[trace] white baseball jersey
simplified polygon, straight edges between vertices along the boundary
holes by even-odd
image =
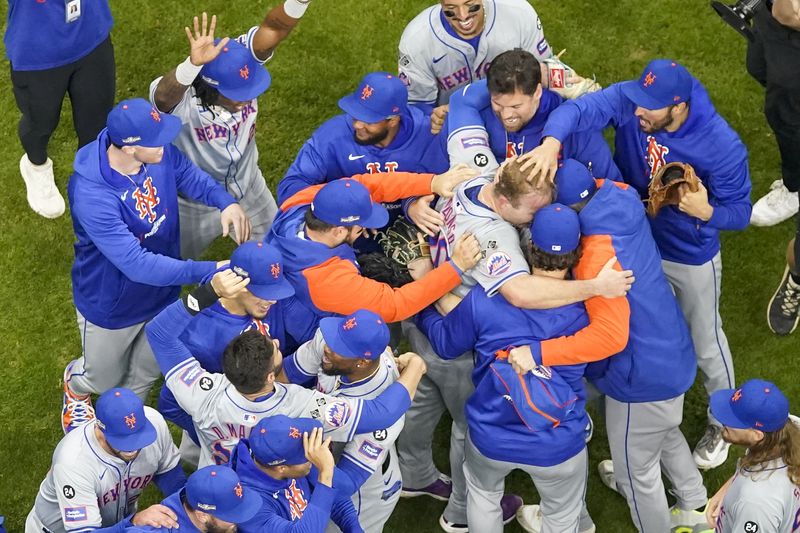
[[[530,268],[522,251],[523,236],[517,229],[475,198],[478,190],[492,181],[489,177],[481,176],[460,184],[452,198],[439,200],[436,207],[444,219],[437,241],[431,249],[434,264],[438,265],[447,260],[456,241],[464,232],[471,232],[479,242],[482,250],[482,258],[475,267],[464,273],[461,285],[454,290],[456,294],[463,297],[476,283],[481,285],[490,297],[496,294],[504,283],[517,276],[530,274]]]
[[[255,140],[256,122],[258,111],[257,99],[250,100],[239,112],[231,113],[219,106],[204,108],[196,94],[194,87],[190,86],[179,103],[172,110],[161,110],[182,119],[182,129],[173,143],[195,164],[207,172],[239,201],[247,192],[254,180],[265,181],[258,165],[258,151]],[[236,39],[252,51],[251,42],[259,26],[255,26]],[[155,91],[162,78],[158,77],[150,85],[150,102],[155,106]],[[253,54],[254,58],[261,63],[267,62],[259,59]]]
[[[200,454],[199,468],[212,464],[224,464],[228,462],[232,451],[240,439],[247,438],[253,426],[263,418],[279,414],[294,417],[314,418],[321,422],[326,436],[330,436],[334,441],[345,442],[352,440],[362,412],[363,402],[358,399],[340,399],[295,385],[286,385],[276,382],[274,392],[260,400],[250,400],[241,395],[223,374],[213,374],[204,370],[196,359],[192,357],[172,369],[165,377],[165,382],[181,407],[192,417],[200,442]]]
[[[170,471],[178,465],[179,454],[162,415],[152,408],[144,406],[145,415],[156,428],[157,437],[154,443],[142,449],[136,459],[128,463],[107,453],[100,445],[95,434],[95,423],[90,422],[66,435],[57,446],[53,455],[52,465],[39,489],[30,519],[38,528],[45,527],[54,533],[70,532],[75,533],[114,525],[135,511],[138,498],[156,475]]]
[[[394,443],[405,425],[403,416],[389,428],[357,435],[343,447],[341,455],[371,474],[359,490],[351,498],[359,515],[359,522],[367,533],[380,532],[396,504],[402,483]],[[373,399],[400,377],[390,347],[383,352],[377,372],[368,378],[354,383],[343,382],[340,376],[325,375],[322,371],[324,340],[319,328],[313,339],[300,346],[294,356],[297,369],[308,377],[317,377],[317,391],[340,398]],[[337,531],[337,527],[330,525],[328,531]]]
[[[540,19],[532,6],[525,0],[484,0],[485,25],[476,49],[468,42],[455,36],[447,21],[443,20],[441,5],[437,3],[419,14],[409,23],[402,34],[399,46],[399,74],[408,87],[409,101],[440,105],[447,103],[451,93],[459,87],[485,77],[492,60],[503,52],[517,48],[529,51],[540,61],[552,57],[553,53],[544,35]]]
[[[788,476],[786,463],[779,459],[766,464],[764,469],[755,472],[743,470],[739,465],[723,501],[717,521],[716,531],[722,533],[791,533],[800,529],[800,487],[792,483]]]

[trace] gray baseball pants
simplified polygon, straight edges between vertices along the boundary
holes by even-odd
[[[77,311],[77,319],[83,351],[81,356],[73,367],[68,386],[75,393],[81,395],[93,393],[100,394],[114,387],[123,387],[130,388],[145,402],[150,390],[161,374],[144,331],[145,322],[120,329],[106,329],[89,322]]]
[[[697,363],[704,377],[704,385],[708,395],[718,390],[735,388],[734,368],[731,353],[727,339],[722,327],[722,321],[719,310],[722,271],[721,256],[718,252],[710,261],[701,265],[688,265],[662,260],[663,271],[673,288],[680,306],[689,325],[697,357]],[[709,410],[709,424],[720,425],[711,415]]]
[[[675,496],[679,507],[683,509],[695,509],[706,504],[707,496],[702,477],[695,464],[689,447],[679,427],[682,420],[684,395],[664,401],[637,403],[620,402],[606,395],[606,426],[617,488],[627,500],[633,522],[639,531],[645,533],[665,533],[670,531],[670,513],[661,474],[662,470],[672,485],[671,493]]]
[[[471,351],[454,360],[444,361],[436,355],[425,335],[408,320],[403,323],[403,332],[409,341],[413,351],[421,356],[427,364],[427,371],[420,382],[411,407],[405,416],[405,426],[396,443],[404,487],[421,488],[434,482],[440,474],[433,462],[432,447],[433,433],[445,408],[450,413],[452,420],[449,456],[452,482],[452,493],[443,514],[447,520],[453,523],[466,523],[466,485],[463,468],[464,458],[464,446],[467,426],[464,411],[465,402],[474,390],[471,378],[473,363]]]
[[[512,470],[519,469],[529,474],[539,493],[542,516],[542,533],[575,533],[579,531],[587,483],[588,452],[586,448],[571,458],[557,465],[550,467],[539,467],[527,464],[493,460],[483,455],[467,437],[466,456],[465,466],[467,489],[467,513],[469,530],[484,533],[503,533],[503,520],[501,502],[504,492],[505,478]]]
[[[179,196],[180,231],[181,243],[181,256],[185,259],[196,259],[202,255],[216,238],[223,234],[220,219],[220,210]],[[260,173],[251,182],[243,197],[238,200],[242,208],[251,220],[251,235],[250,240],[261,241],[270,229],[278,210],[277,204]],[[229,235],[233,236],[233,230]]]

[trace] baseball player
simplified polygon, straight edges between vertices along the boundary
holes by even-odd
[[[68,189],[76,239],[72,278],[74,300],[83,349],[82,357],[68,364],[64,372],[62,427],[66,433],[94,416],[89,393],[100,393],[119,385],[127,386],[144,399],[159,373],[143,331],[144,324],[178,296],[181,284],[196,283],[216,269],[215,261],[180,261],[177,204],[178,192],[219,209],[221,225],[247,225],[247,217],[232,196],[203,171],[195,166],[171,143],[181,127],[177,118],[160,113],[143,99],[121,101],[108,116],[107,125],[96,140],[78,151]]]
[[[402,171],[440,173],[449,168],[443,136],[431,134],[429,113],[419,106],[409,106],[407,89],[399,78],[384,72],[373,72],[364,77],[355,92],[339,100],[339,107],[346,113],[326,121],[303,146],[278,187],[278,200],[280,204],[292,195],[308,186],[358,174]],[[411,200],[384,203],[389,213],[389,225],[393,222],[403,209],[412,212],[417,208],[410,205]],[[434,211],[428,210],[427,220],[430,235],[440,222],[440,216]],[[378,251],[375,240],[362,239],[357,246],[358,251]],[[427,206],[433,198],[429,196],[422,200]]]
[[[263,419],[254,427],[249,439],[238,442],[231,460],[231,466],[241,478],[245,487],[254,489],[261,496],[261,507],[255,517],[238,527],[242,533],[259,533],[267,531],[277,533],[290,533],[300,531],[311,533],[322,533],[331,519],[346,533],[363,533],[353,503],[333,486],[336,478],[334,457],[330,450],[331,438],[323,439],[323,428],[319,421],[307,418],[291,418],[284,415],[275,415]]]
[[[182,408],[192,417],[201,446],[200,466],[227,463],[237,442],[248,436],[252,427],[263,417],[278,414],[319,419],[328,435],[337,441],[348,442],[357,433],[367,433],[390,426],[408,409],[418,382],[425,369],[424,363],[418,358],[408,365],[403,375],[374,400],[340,399],[294,385],[275,383],[275,376],[280,372],[282,357],[276,341],[256,330],[245,331],[228,344],[223,355],[224,374],[211,373],[204,370],[179,339],[193,315],[215,302],[219,295],[230,296],[240,291],[249,282],[229,270],[215,274],[211,284],[202,285],[165,309],[146,327],[147,336],[152,346],[166,383]]]
[[[478,259],[477,243],[467,235],[455,246],[452,259],[419,280],[397,289],[360,275],[352,245],[367,228],[380,228],[386,225],[389,214],[381,202],[392,202],[407,197],[434,194],[449,196],[457,184],[474,174],[471,170],[457,167],[439,175],[400,172],[356,175],[351,179],[338,179],[323,185],[311,186],[295,194],[284,202],[267,240],[278,248],[286,261],[286,276],[295,288],[295,295],[286,302],[287,352],[294,351],[299,345],[313,337],[321,318],[335,314],[345,315],[360,309],[367,309],[377,313],[389,324],[409,317],[459,285],[461,273],[473,266]]]
[[[216,43],[214,37],[216,18],[212,17],[209,26],[206,13],[202,14],[202,24],[194,17],[193,31],[185,27],[190,46],[190,54],[178,67],[151,82],[150,99],[157,108],[180,118],[183,125],[175,143],[193,162],[205,170],[240,202],[252,221],[251,227],[233,228],[238,244],[249,239],[260,240],[266,235],[278,209],[258,165],[258,150],[255,138],[258,109],[257,97],[269,88],[272,79],[263,64],[271,58],[275,49],[290,33],[308,8],[309,0],[286,0],[283,4],[271,8],[261,23],[234,40],[223,39]],[[219,227],[215,210],[182,196],[179,200],[181,227],[181,253],[183,258],[195,258],[201,255],[218,235],[228,235],[228,226]]]
[[[590,422],[584,408],[585,394],[582,379],[585,365],[558,367],[536,367],[526,379],[534,379],[534,386],[522,386],[508,363],[496,361],[496,355],[507,351],[507,347],[527,344],[532,341],[572,334],[589,323],[582,302],[545,310],[522,309],[512,305],[500,295],[493,297],[477,285],[444,319],[431,307],[418,314],[417,322],[438,355],[445,359],[457,357],[474,348],[475,368],[471,377],[476,390],[465,404],[465,412],[469,433],[466,441],[465,472],[467,487],[467,518],[470,531],[499,532],[503,530],[501,503],[505,476],[517,467],[530,474],[541,498],[541,514],[537,528],[524,523],[527,531],[561,532],[570,531],[594,532],[595,528],[588,514],[580,521],[587,479],[587,453],[584,434]],[[577,214],[566,206],[552,204],[538,211],[531,226],[533,275],[563,279],[580,257],[580,227]]]
[[[543,66],[546,86],[574,98],[600,88],[594,81],[582,78],[556,58],[544,35],[541,22],[534,8],[526,0],[441,0],[437,4],[428,8],[415,17],[404,30],[399,45],[399,73],[409,88],[410,101],[439,107],[432,116],[439,127],[446,113],[449,96],[459,87],[484,78],[491,63],[500,53],[517,48],[531,52]]]
[[[473,233],[480,243],[481,259],[476,266],[463,275],[464,282],[453,292],[462,297],[477,283],[491,296],[499,293],[514,306],[526,308],[547,308],[570,304],[598,295],[614,297],[625,292],[631,272],[617,272],[612,268],[613,260],[594,280],[569,281],[531,275],[528,264],[522,252],[519,232],[515,227],[529,224],[537,210],[551,202],[553,194],[552,182],[529,183],[513,159],[498,170],[493,181],[489,176],[477,177],[460,185],[453,198],[440,200],[437,206],[445,221],[437,242],[431,249],[435,265],[445,261],[453,244],[464,234]],[[463,531],[467,529],[462,469],[451,466],[463,464],[465,424],[462,406],[473,390],[469,377],[472,370],[472,357],[468,353],[453,361],[443,364],[424,335],[412,326],[406,325],[405,332],[411,343],[412,350],[426,360],[429,370],[419,389],[417,398],[406,417],[406,427],[398,442],[398,451],[404,482],[403,496],[428,495],[448,497],[439,491],[437,482],[439,475],[433,463],[430,447],[434,430],[443,411],[446,407],[455,422],[451,431],[450,461],[453,479],[450,503],[441,517],[440,524],[446,531]],[[506,497],[505,519],[513,518],[515,509],[511,497]]]
[[[557,201],[579,211],[584,252],[574,272],[578,280],[591,276],[610,258],[616,257],[622,267],[631,268],[636,274],[636,280],[626,297],[611,299],[589,299],[585,303],[591,324],[573,335],[534,343],[510,351],[509,360],[520,370],[528,370],[537,365],[564,365],[594,362],[587,367],[586,375],[605,396],[605,416],[612,461],[602,461],[598,466],[603,483],[626,497],[634,525],[642,532],[669,531],[675,527],[692,527],[704,521],[701,511],[706,502],[706,489],[680,428],[683,412],[683,395],[694,382],[696,367],[693,346],[685,319],[660,266],[660,258],[638,195],[627,185],[605,180],[595,180],[583,164],[574,160],[566,160],[556,174]],[[669,509],[662,480],[662,468],[673,487],[677,502]],[[517,358],[517,352],[526,352],[524,358]]]
[[[734,369],[719,310],[721,279],[720,230],[743,230],[748,224],[751,211],[750,193],[751,187],[746,149],[736,133],[715,110],[705,89],[682,65],[670,59],[657,59],[648,64],[639,79],[615,84],[605,90],[581,100],[567,102],[550,115],[544,129],[542,145],[529,155],[536,161],[534,171],[546,167],[548,176],[554,174],[562,140],[577,131],[596,131],[612,124],[615,130],[615,160],[626,180],[643,198],[647,198],[648,182],[667,162],[691,163],[702,183],[697,192],[686,191],[677,205],[664,208],[649,222],[661,256],[663,269],[674,290],[690,328],[699,366],[704,376],[704,385],[708,393],[734,387]],[[709,425],[694,451],[694,460],[701,469],[715,468],[726,460],[729,445],[721,438],[721,428],[709,413]]]
[[[529,152],[539,145],[543,135],[542,131],[549,116],[565,99],[542,86],[541,71],[534,55],[523,50],[511,50],[496,56],[484,79],[471,84],[452,95],[447,123],[448,149],[451,164],[465,163],[484,173],[493,172],[504,159]],[[599,131],[577,132],[565,139],[560,153],[563,158],[574,158],[591,165],[596,174],[618,181],[622,179],[607,144]]]
[[[366,310],[360,310],[345,317],[329,317],[321,319],[319,329],[313,340],[302,345],[296,353],[284,360],[283,371],[288,382],[315,385],[317,390],[336,397],[373,399],[395,381],[399,375],[389,344],[390,335],[389,328],[377,314]],[[403,417],[392,425],[369,434],[358,435],[344,446],[337,466],[352,479],[353,499],[361,525],[367,533],[380,533],[397,504],[402,483],[394,443],[403,426]],[[342,489],[337,479],[337,489]]]
[[[284,276],[282,257],[276,249],[261,242],[248,242],[239,246],[233,253],[228,267],[239,275],[249,279],[248,286],[229,298],[223,297],[193,317],[179,339],[205,370],[211,373],[223,373],[223,352],[228,343],[244,331],[255,330],[283,344],[284,340],[283,300],[295,292]],[[165,418],[182,428],[196,445],[199,441],[190,415],[180,407],[169,387],[162,387],[159,399],[159,410]],[[185,438],[180,448],[184,459],[188,459],[187,443]]]
[[[87,423],[64,437],[55,449],[52,465],[40,487],[34,505],[26,519],[25,533],[80,533],[88,531],[119,532],[132,525],[149,525],[173,527],[177,524],[175,514],[170,510],[158,505],[136,513],[137,501],[145,488],[153,481],[164,494],[170,494],[182,487],[186,479],[179,461],[178,451],[173,442],[166,423],[158,412],[148,407],[129,389],[115,388],[102,393],[97,402],[96,421]]]
[[[126,529],[126,533],[165,532],[163,531],[186,533],[237,532],[236,526],[251,519],[259,510],[261,499],[255,490],[242,484],[236,472],[226,467],[211,465],[194,472],[189,478],[185,487],[162,501],[162,505],[170,509],[176,516],[177,525],[173,528],[136,527]]]
[[[791,533],[798,530],[800,523],[800,475],[797,455],[800,448],[800,427],[796,418],[789,415],[789,401],[774,383],[753,378],[737,389],[723,390],[712,393],[709,406],[717,420],[723,424],[723,438],[729,443],[745,446],[748,452],[740,458],[735,474],[709,502],[707,509],[708,522],[718,533],[749,532]]]

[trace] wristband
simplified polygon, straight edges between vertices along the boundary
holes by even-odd
[[[286,14],[291,17],[297,19],[301,18],[307,10],[310,0],[285,0],[283,7]]]
[[[196,315],[204,309],[209,307],[215,303],[219,298],[210,283],[201,285],[182,298],[185,307],[190,314]]]
[[[202,69],[202,66],[197,66],[191,63],[190,57],[187,57],[182,63],[178,65],[175,72],[175,76],[178,83],[185,86],[190,86],[194,81]]]

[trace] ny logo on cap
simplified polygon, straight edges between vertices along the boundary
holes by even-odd
[[[742,396],[742,392],[741,389],[737,389],[734,393],[731,399],[734,402],[736,402],[740,400]]]
[[[243,498],[243,491],[242,487],[240,483],[237,483],[235,487],[234,486],[234,491],[235,495],[239,498]]]
[[[345,323],[344,322],[343,329],[348,330],[350,330],[356,327],[357,325],[356,319],[354,317],[350,317]]]
[[[239,73],[240,77],[246,80],[249,79],[249,68],[246,64],[245,66],[239,69]]]
[[[124,421],[128,428],[130,429],[134,429],[136,425],[136,420],[135,416],[132,412],[131,414],[124,417]]]
[[[273,277],[273,278],[277,279],[279,277],[281,269],[280,268],[280,264],[277,263],[273,263],[270,267],[270,272]]]
[[[369,85],[365,85],[361,93],[361,100],[365,100],[369,99],[372,95],[374,91],[373,90]]]
[[[154,108],[153,108],[150,113],[150,115],[156,122],[160,122],[161,121],[161,117],[159,112]]]
[[[656,80],[656,76],[650,70],[646,76],[644,82],[644,87],[648,87],[652,85],[655,81]]]
[[[301,435],[299,430],[298,429],[294,427],[290,427],[289,430],[289,437],[296,439],[300,438]]]

